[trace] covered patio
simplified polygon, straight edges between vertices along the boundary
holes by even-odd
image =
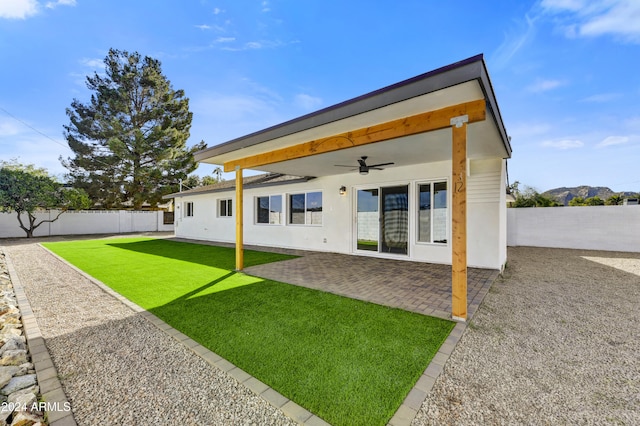
[[[235,184],[167,195],[176,198],[176,204],[183,212],[176,221],[176,236],[235,243],[237,272],[244,270],[244,244],[335,253],[302,258],[269,278],[322,289],[375,302],[431,314],[447,312],[442,316],[465,322],[483,294],[469,266],[500,270],[506,262],[506,158],[510,157],[511,149],[482,55],[476,56],[254,133],[196,152],[195,161],[223,166],[225,172],[236,172]],[[263,186],[247,184],[244,170],[266,172],[268,177],[287,178],[288,182],[267,182]],[[415,286],[429,286],[417,300]],[[387,276],[378,287],[372,283],[377,275]],[[265,271],[246,270],[253,274],[267,276]],[[230,217],[235,221],[235,236],[231,232]],[[424,261],[451,266],[427,266]],[[416,271],[409,261],[421,266]],[[375,259],[357,259],[366,255]],[[438,277],[437,284],[430,277]]]
[[[244,269],[245,273],[259,277],[291,284],[315,289],[382,305],[451,320],[452,287],[451,282],[452,277],[450,265],[349,255],[333,253],[286,249],[274,247],[253,246],[249,245],[245,249],[290,254],[300,257],[289,260],[248,267]],[[472,318],[493,283],[499,274],[498,270],[479,268],[467,268],[467,281],[468,319]],[[171,238],[177,241],[181,241],[230,247],[235,245],[230,243]]]
[[[450,320],[452,302],[451,265],[437,264],[319,252],[297,252],[301,257],[290,260],[249,267],[244,270],[248,274],[292,284],[316,289],[356,299]],[[467,292],[468,308],[467,319],[471,319],[499,273],[498,270],[467,268]]]

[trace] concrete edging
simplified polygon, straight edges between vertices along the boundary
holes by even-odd
[[[58,374],[38,325],[37,321],[22,285],[9,256],[5,251],[5,260],[20,312],[27,344],[33,365],[36,372],[37,382],[40,389],[40,394],[44,402],[56,407],[63,408],[71,406],[63,389]],[[46,411],[49,426],[77,426],[72,410],[63,410]]]

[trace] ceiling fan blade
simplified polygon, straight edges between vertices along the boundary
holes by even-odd
[[[374,168],[383,166],[392,165],[396,163],[390,162],[387,163],[382,163],[368,166],[370,167],[368,168]]]

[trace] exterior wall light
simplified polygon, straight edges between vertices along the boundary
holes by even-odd
[[[346,194],[346,188],[343,184],[343,186],[341,186],[339,190],[339,194],[342,196]]]

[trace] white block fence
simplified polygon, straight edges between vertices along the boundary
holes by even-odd
[[[507,246],[530,246],[615,251],[640,252],[640,206],[592,206],[545,208],[507,208]],[[72,211],[62,214],[56,222],[43,224],[35,231],[34,236],[98,234],[165,231],[170,232],[174,230],[173,224],[163,225],[163,211]],[[19,228],[15,213],[0,213],[0,238],[25,237],[25,232]],[[38,220],[54,218],[58,211],[53,210],[37,214]],[[23,214],[23,221],[28,219]],[[377,225],[370,228],[377,230]]]
[[[588,206],[545,208],[507,208],[507,246],[530,246],[632,252],[640,252],[640,206]]]
[[[114,211],[88,210],[86,211],[69,211],[62,214],[58,220],[52,223],[44,223],[37,228],[34,233],[35,237],[63,235],[99,234],[142,232],[174,231],[173,223],[167,225],[163,224],[163,211],[130,211],[122,210]],[[19,227],[16,213],[0,213],[0,238],[26,237],[26,233]],[[35,214],[38,222],[42,219],[54,219],[59,211],[51,210]],[[28,215],[22,214],[23,223],[28,224]]]

